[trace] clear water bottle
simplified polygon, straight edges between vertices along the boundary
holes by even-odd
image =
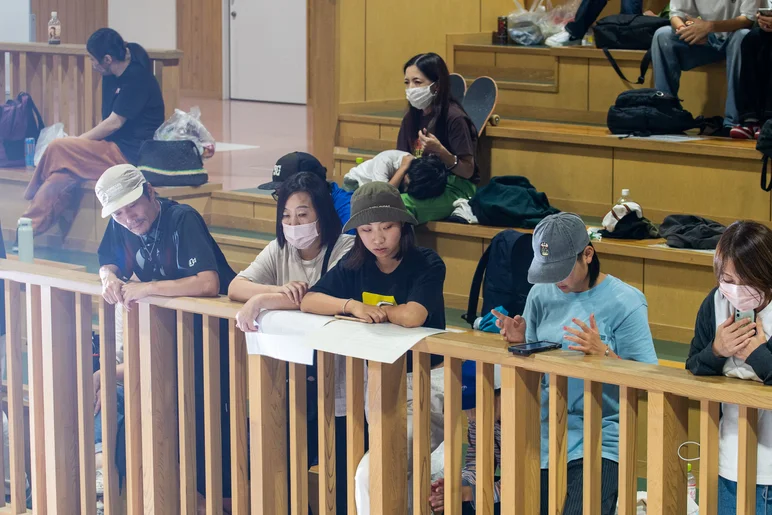
[[[632,200],[630,197],[630,190],[628,189],[622,189],[621,196],[617,202],[617,205],[623,204],[627,202],[632,202]]]
[[[691,463],[687,463],[687,492],[689,497],[696,503],[697,501],[697,482],[694,474],[691,473],[692,467]]]
[[[34,252],[32,220],[28,218],[21,218],[18,220],[17,231],[18,251],[19,261],[29,263],[33,263],[34,259]]]
[[[49,44],[56,45],[61,44],[61,29],[62,31],[61,23],[58,17],[58,12],[54,11],[51,14],[51,18],[48,24],[48,40]]]

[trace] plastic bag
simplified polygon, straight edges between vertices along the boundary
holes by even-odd
[[[566,4],[553,7],[550,0],[540,0],[532,5],[530,9],[525,9],[518,0],[513,0],[516,8],[508,17],[509,36],[516,43],[530,46],[543,44],[545,39],[562,31],[567,23],[573,19],[578,8],[580,0],[575,0]]]
[[[154,140],[166,141],[175,140],[189,140],[194,142],[203,158],[208,158],[215,154],[215,140],[200,120],[201,113],[198,106],[193,106],[189,113],[176,109],[174,114],[155,131]]]
[[[35,166],[37,166],[49,144],[56,139],[64,138],[68,136],[64,131],[64,123],[56,123],[42,129],[39,135],[35,148],[34,161]]]

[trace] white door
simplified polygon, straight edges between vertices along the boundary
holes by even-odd
[[[286,103],[305,104],[307,100],[306,73],[306,0],[230,0],[230,62],[231,98],[236,99]]]

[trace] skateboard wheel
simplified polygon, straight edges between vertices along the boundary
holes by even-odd
[[[499,115],[495,114],[493,115],[492,115],[489,121],[490,124],[494,126],[497,126],[499,123],[501,119]]]

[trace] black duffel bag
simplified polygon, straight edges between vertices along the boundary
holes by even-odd
[[[593,30],[596,47],[602,49],[610,63],[616,72],[624,81],[631,83],[623,73],[609,51],[610,49],[631,50],[643,50],[647,51],[640,64],[640,75],[635,84],[644,84],[645,75],[651,61],[651,54],[650,50],[655,32],[660,28],[670,24],[668,19],[653,16],[626,14],[619,14],[606,17],[598,21]]]
[[[678,134],[694,128],[701,127],[701,119],[695,119],[690,112],[682,108],[680,100],[673,96],[657,90],[648,88],[629,90],[624,92],[619,95],[615,103],[609,110],[607,120],[608,127],[612,134],[643,136],[670,134]]]
[[[146,180],[155,187],[178,186],[199,186],[208,182],[208,175],[204,167],[201,155],[195,143],[189,140],[167,141],[147,140],[142,143],[140,148],[138,164],[137,168],[142,172]]]

